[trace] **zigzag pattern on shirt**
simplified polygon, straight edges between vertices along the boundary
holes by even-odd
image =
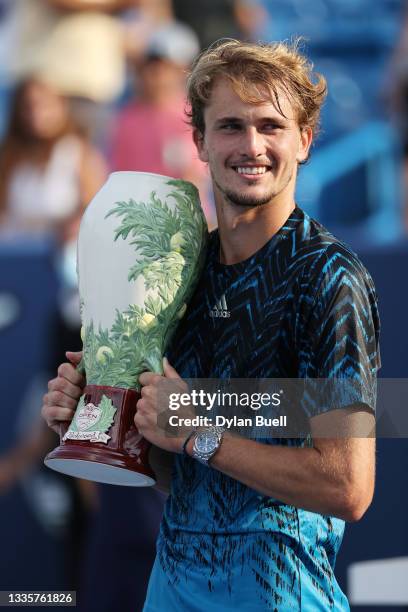
[[[353,392],[339,399],[343,406],[358,400],[374,409],[375,397],[374,375],[380,364],[378,348],[379,323],[375,292],[371,278],[355,254],[297,207],[279,232],[247,261],[230,266],[218,264],[219,242],[217,231],[211,235],[206,267],[186,315],[178,329],[169,354],[170,361],[183,378],[346,378],[354,381]],[[213,594],[220,609],[220,596],[227,608],[243,586],[253,591],[267,610],[299,610],[300,579],[315,595],[326,610],[342,609],[344,598],[333,577],[334,560],[342,537],[344,525],[342,521],[297,509],[267,498],[219,472],[207,468],[188,458],[177,456],[172,494],[167,502],[161,535],[158,544],[160,562],[172,584],[189,581],[190,571],[196,576],[198,569],[206,589]],[[230,318],[213,317],[209,314],[215,306],[227,303]],[[269,443],[302,444],[301,440],[273,440]],[[317,408],[311,403],[304,408],[309,415]]]

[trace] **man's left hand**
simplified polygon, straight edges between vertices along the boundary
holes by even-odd
[[[169,363],[165,357],[163,363],[164,377],[154,372],[144,372],[139,376],[139,380],[141,387],[141,397],[137,403],[137,411],[134,418],[134,423],[141,435],[146,439],[156,446],[164,450],[181,454],[184,441],[191,430],[178,428],[176,435],[171,435],[166,428],[167,419],[162,417],[162,421],[159,425],[159,418],[161,414],[169,408],[169,394],[170,384],[164,384],[166,380],[171,380],[172,392],[183,393],[189,393],[188,386],[182,379],[174,368]]]

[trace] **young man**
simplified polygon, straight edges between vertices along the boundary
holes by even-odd
[[[134,421],[142,434],[156,446],[175,453],[172,487],[166,507],[144,611],[159,611],[292,610],[348,610],[348,604],[334,577],[333,567],[344,529],[344,520],[358,520],[370,504],[374,486],[374,440],[369,437],[351,437],[355,427],[369,433],[374,427],[375,374],[379,366],[377,301],[371,279],[355,255],[295,205],[294,196],[298,166],[307,160],[326,90],[324,77],[313,78],[309,62],[294,48],[282,44],[260,45],[228,40],[210,48],[196,60],[187,86],[194,137],[200,159],[208,164],[213,182],[219,229],[211,235],[206,265],[201,280],[172,344],[164,369],[166,378],[349,378],[359,383],[352,399],[341,397],[330,415],[323,410],[310,420],[313,445],[306,445],[304,439],[268,440],[263,443],[217,431],[194,433],[189,439],[168,437],[157,427],[157,394],[161,376],[148,372],[141,375],[142,395]],[[69,364],[62,365],[44,400],[43,414],[49,424],[72,417],[83,380]],[[327,437],[327,427],[350,434]]]

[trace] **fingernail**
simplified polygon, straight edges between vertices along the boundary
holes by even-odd
[[[164,356],[163,359],[163,365],[165,368],[168,364],[169,366],[169,364],[168,360],[166,356]]]

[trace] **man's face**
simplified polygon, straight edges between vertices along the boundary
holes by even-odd
[[[243,102],[234,91],[228,79],[220,78],[215,82],[210,101],[204,112],[205,134],[201,135],[196,129],[194,137],[201,161],[208,163],[213,182],[216,202],[226,201],[233,205],[251,207],[259,206],[275,201],[284,201],[287,197],[293,200],[298,162],[306,160],[312,137],[312,132],[310,128],[299,129],[295,113],[288,98],[282,93],[279,98],[280,106],[285,116],[281,115],[272,102],[257,104]]]

